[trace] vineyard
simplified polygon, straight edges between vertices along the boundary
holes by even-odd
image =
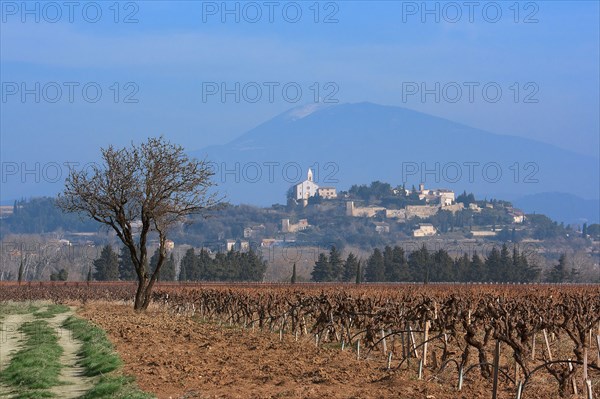
[[[335,347],[342,351],[351,351],[358,360],[375,363],[379,367],[426,381],[435,381],[457,391],[463,390],[466,386],[484,381],[492,386],[488,397],[545,398],[549,389],[554,397],[568,397],[574,394],[584,398],[597,397],[600,386],[600,291],[597,286],[499,285],[345,285],[338,284],[266,285],[236,284],[232,285],[206,284],[177,285],[164,283],[157,286],[154,293],[154,305],[169,313],[226,326],[234,325],[246,329],[272,332],[280,340],[309,342],[316,347]],[[46,299],[56,302],[121,301],[130,304],[133,300],[133,286],[128,283],[32,283],[23,285],[5,284],[0,286],[0,301],[20,301]]]

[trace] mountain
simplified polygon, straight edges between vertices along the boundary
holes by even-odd
[[[217,181],[231,202],[264,205],[285,201],[285,193],[291,185],[305,179],[308,168],[312,167],[318,184],[345,190],[351,185],[379,180],[395,184],[406,182],[407,186],[424,182],[427,187],[441,187],[473,192],[479,197],[514,198],[546,192],[560,192],[575,193],[583,198],[598,199],[599,159],[575,153],[544,143],[514,136],[494,134],[445,119],[399,107],[378,105],[371,103],[354,103],[327,106],[319,104],[294,108],[250,130],[228,144],[208,147],[194,152],[194,156],[205,157],[214,163]]]
[[[555,193],[542,193],[526,196],[513,200],[513,205],[521,209],[527,213],[534,213],[543,214],[554,220],[568,224],[575,224],[582,225],[585,221],[589,224],[600,222],[600,200],[586,200],[572,194],[553,192]]]

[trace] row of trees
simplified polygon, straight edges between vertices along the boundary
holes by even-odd
[[[383,251],[376,248],[366,261],[364,271],[365,280],[371,282],[532,282],[538,278],[540,271],[536,265],[530,263],[525,255],[520,253],[516,245],[511,252],[505,244],[500,250],[493,248],[488,257],[483,260],[477,253],[470,256],[466,253],[462,256],[455,259],[444,249],[432,252],[424,245],[418,250],[414,251],[407,255],[403,248],[386,246]],[[344,261],[336,248],[332,247],[329,255],[321,254],[315,264],[312,274],[313,281],[360,281],[363,276],[359,260],[351,252]]]
[[[251,250],[244,252],[230,250],[226,253],[218,252],[213,259],[207,250],[201,249],[197,255],[192,247],[185,254],[181,262],[181,266],[179,274],[179,281],[262,281],[267,267],[267,262],[259,254]]]
[[[197,256],[191,247],[181,260],[181,266],[177,277],[177,264],[173,251],[168,255],[159,272],[159,281],[258,281],[262,280],[267,266],[262,257],[253,251],[244,252],[232,251],[225,253],[217,253],[214,258],[203,248]],[[94,261],[92,276],[95,281],[132,281],[136,279],[135,272],[132,262],[130,253],[127,247],[123,246],[119,253],[115,252],[110,245],[106,245],[102,250],[99,258]],[[153,273],[157,266],[160,253],[158,248],[149,260],[149,272]]]
[[[123,247],[119,253],[114,251],[111,245],[107,245],[102,248],[99,258],[93,261],[93,265],[92,272],[90,277],[94,280],[99,281],[115,281],[119,280],[126,281],[133,280],[135,271],[131,266],[130,256],[127,248]]]
[[[446,250],[429,251],[424,244],[420,249],[412,252],[407,257],[403,248],[397,246],[393,248],[387,246],[383,251],[375,249],[367,262],[365,269],[365,276],[367,281],[396,281],[429,282],[533,282],[539,277],[539,268],[534,264],[530,264],[526,256],[518,251],[518,247],[514,246],[511,252],[505,244],[500,250],[494,247],[490,252],[487,258],[483,259],[476,253],[470,256],[466,253],[457,258],[452,258]]]
[[[344,260],[339,250],[334,246],[332,246],[328,255],[323,253],[320,254],[316,262],[312,272],[312,280],[318,282],[330,282],[337,281],[346,282],[355,280],[358,283],[361,279],[361,263],[357,257],[352,253],[349,253],[346,259]]]
[[[111,245],[104,246],[98,259],[94,260],[93,264],[92,279],[98,281],[132,281],[136,279],[135,272],[129,251],[126,247],[122,247],[119,253],[115,252]],[[159,274],[159,280],[166,281],[175,281],[175,269],[176,267],[173,253],[171,253],[164,262]],[[154,271],[158,262],[159,251],[158,248],[150,259],[149,268],[150,273]]]
[[[328,254],[321,253],[312,271],[312,280],[316,282],[355,282],[360,283],[363,279],[369,282],[533,282],[540,278],[540,269],[514,246],[512,252],[505,244],[499,249],[494,247],[485,259],[476,254],[470,256],[466,253],[457,258],[452,258],[446,250],[429,251],[424,244],[420,249],[407,254],[403,248],[386,246],[383,251],[376,248],[366,261],[363,271],[361,260],[351,251],[345,259],[336,247],[332,246]],[[214,257],[204,248],[197,255],[194,249],[190,247],[182,258],[178,276],[175,257],[171,252],[160,271],[160,281],[262,281],[267,267],[266,261],[254,251],[242,252],[232,250],[226,253],[217,253]],[[94,266],[91,277],[98,281],[130,281],[135,280],[134,270],[131,264],[131,258],[126,247],[121,248],[120,253],[116,253],[109,244],[102,248],[101,256],[93,262]],[[568,265],[567,255],[563,254],[545,277],[545,281],[555,283],[576,281],[578,271]],[[159,254],[157,249],[150,260],[149,269],[152,273],[156,267]],[[62,270],[50,277],[54,281],[64,281],[67,277],[66,271]]]

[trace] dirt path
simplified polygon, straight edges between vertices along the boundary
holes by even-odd
[[[73,338],[71,332],[61,327],[62,323],[74,312],[70,312],[59,314],[53,318],[48,320],[49,324],[56,329],[59,339],[59,343],[63,349],[63,353],[60,360],[62,365],[61,373],[59,378],[65,385],[53,387],[50,391],[62,399],[78,398],[94,386],[95,379],[84,375],[84,369],[77,364],[79,358],[77,354],[81,347],[81,342]]]
[[[34,320],[32,314],[12,314],[6,316],[0,323],[0,372],[4,370],[10,362],[13,355],[16,352],[21,348],[22,333],[18,331],[21,324]],[[0,398],[10,397],[11,388],[0,383]]]
[[[84,369],[77,364],[78,359],[77,353],[81,347],[81,342],[72,338],[71,332],[61,326],[65,319],[75,312],[71,311],[60,314],[46,321],[54,328],[59,338],[59,343],[64,350],[60,360],[63,366],[59,378],[63,384],[52,388],[49,391],[62,399],[78,398],[94,386],[95,380],[94,378],[84,376]],[[0,333],[0,372],[9,364],[13,354],[21,348],[22,334],[18,330],[22,323],[35,320],[33,314],[16,314],[6,316],[0,324],[2,327]],[[10,387],[0,384],[0,398],[11,398],[14,393],[14,387]],[[45,307],[39,310],[44,311]]]

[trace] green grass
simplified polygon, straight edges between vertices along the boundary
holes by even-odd
[[[39,306],[34,305],[31,303],[20,303],[7,302],[3,303],[0,303],[0,320],[9,315],[18,314],[26,314],[35,312],[39,310]]]
[[[24,323],[19,330],[24,333],[25,338],[23,348],[14,355],[6,369],[0,374],[0,378],[5,384],[19,390],[18,398],[45,398],[54,397],[51,393],[45,390],[54,386],[60,385],[59,376],[61,368],[60,357],[63,351],[58,342],[58,337],[53,328],[49,326],[47,322],[42,320]]]
[[[40,391],[32,391],[20,392],[16,394],[17,395],[12,398],[17,399],[36,399],[49,398],[53,398],[56,396],[55,395],[48,391],[42,390],[38,390]]]
[[[33,314],[35,318],[40,319],[47,319],[52,318],[58,314],[65,313],[71,310],[68,306],[58,304],[54,304],[47,306],[45,310],[37,311]]]
[[[55,395],[48,391],[42,391],[44,390],[40,391],[34,391],[20,392],[16,394],[17,395],[12,398],[17,399],[34,399],[51,398],[55,398]]]
[[[136,386],[133,378],[121,375],[119,370],[122,364],[121,360],[108,339],[104,331],[85,320],[71,316],[63,322],[63,327],[71,331],[74,338],[82,341],[82,347],[78,355],[82,357],[80,364],[84,367],[86,376],[102,376],[94,387],[84,395],[81,399],[102,399],[106,398],[141,399],[153,398],[153,396],[139,390]]]
[[[93,388],[84,395],[81,399],[107,399],[111,398],[118,399],[149,399],[154,397],[147,393],[140,391],[136,386],[133,378],[121,375],[115,375],[113,376],[103,376],[100,380]]]
[[[94,376],[108,373],[115,370],[121,366],[121,360],[114,350],[104,331],[97,327],[82,319],[71,316],[63,322],[63,327],[71,331],[73,338],[82,341],[82,346],[78,354],[82,357],[80,363],[85,369],[85,375],[90,376]]]

